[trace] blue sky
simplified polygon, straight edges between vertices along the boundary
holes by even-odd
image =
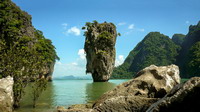
[[[56,48],[57,53],[61,59],[60,61],[56,63],[55,68],[54,76],[75,75],[81,76],[85,75],[85,65],[86,61],[83,49],[85,37],[83,36],[83,32],[80,28],[87,22],[91,22],[94,20],[101,22],[107,21],[108,22],[113,22],[117,27],[117,31],[121,33],[122,37],[118,37],[116,47],[117,54],[116,65],[121,64],[126,57],[133,48],[143,39],[145,35],[152,31],[158,31],[170,37],[175,33],[180,33],[187,34],[189,25],[193,24],[197,24],[200,19],[200,6],[199,8],[200,0],[11,0],[14,2],[23,10],[29,13],[32,17],[32,22],[34,27],[44,32],[45,37],[51,39]]]

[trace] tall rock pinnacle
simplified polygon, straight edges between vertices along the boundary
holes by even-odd
[[[113,23],[109,23],[103,22],[105,23],[99,23],[96,21],[92,22],[94,23],[87,22],[84,28],[82,29],[86,29],[85,34],[84,34],[86,37],[85,42],[84,49],[86,53],[87,64],[86,67],[86,73],[91,73],[93,78],[93,81],[96,82],[103,82],[108,81],[112,73],[115,63],[115,54],[116,56],[115,46],[117,35],[116,27]]]

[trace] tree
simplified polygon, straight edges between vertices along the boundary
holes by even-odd
[[[189,56],[187,57],[189,57],[187,65],[188,67],[188,73],[187,73],[190,77],[195,76],[200,76],[200,41],[196,43],[190,48],[189,52]]]

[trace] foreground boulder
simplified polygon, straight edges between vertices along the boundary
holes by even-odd
[[[12,77],[8,76],[8,77],[1,79],[0,80],[0,112],[12,112],[13,108],[13,86],[14,82]]]
[[[83,27],[83,29],[87,29],[86,30],[84,35],[86,36],[85,42],[84,49],[86,53],[87,64],[86,67],[86,73],[91,73],[93,78],[94,82],[103,82],[108,81],[113,71],[113,70],[115,63],[115,57],[116,53],[115,46],[117,35],[116,26],[112,23],[107,23],[105,22],[100,24],[96,21],[93,22],[95,23],[86,23],[86,27]]]
[[[195,112],[199,111],[200,101],[200,77],[193,77],[185,83],[177,85],[177,86],[172,89],[170,93],[169,93],[164,97],[160,100],[152,105],[151,106],[147,111],[148,112]]]
[[[130,98],[136,101],[131,101],[133,102],[137,102],[142,101],[139,103],[143,103],[143,105],[137,105],[137,103],[125,102],[130,104],[125,104],[123,109],[130,108],[132,107],[130,106],[138,106],[135,108],[139,108],[145,104],[145,105],[153,103],[156,101],[155,99],[164,97],[174,86],[180,83],[179,69],[177,65],[164,66],[158,67],[154,65],[150,65],[152,66],[147,67],[139,72],[138,73],[135,78],[127,82],[121,84],[114,88],[113,90],[106,93],[94,104],[94,108],[101,111],[105,111],[104,109],[108,107],[114,111],[117,111],[119,103],[126,101]],[[146,102],[139,99],[148,100]],[[139,96],[140,97],[135,97],[135,96]],[[126,106],[129,105],[129,107]]]
[[[116,87],[112,90],[106,93],[98,100],[93,104],[92,108],[85,108],[85,106],[81,107],[77,105],[77,108],[61,109],[59,110],[63,110],[59,112],[86,112],[83,110],[89,111],[96,112],[128,112],[132,111],[133,112],[137,112],[146,111],[153,103],[157,102],[160,98],[164,97],[167,93],[169,93],[174,86],[180,83],[179,69],[177,65],[164,66],[158,67],[154,65],[150,65],[152,66],[147,67],[139,72],[138,73],[135,78],[127,82],[121,84]]]

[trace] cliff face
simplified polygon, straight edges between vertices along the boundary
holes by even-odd
[[[52,44],[51,40],[45,38],[42,32],[36,29],[32,26],[31,17],[29,14],[23,11],[10,0],[1,0],[0,3],[0,78],[4,78],[8,76],[12,76],[14,81],[13,89],[14,95],[14,107],[19,107],[19,103],[24,89],[29,82],[39,80],[43,77],[50,79],[53,71],[53,67],[56,59],[58,59],[56,53],[55,48]]]
[[[53,67],[55,63],[55,59],[57,59],[57,54],[56,56],[55,48],[52,44],[50,40],[46,39],[43,35],[41,31],[35,29],[32,25],[31,19],[33,18],[27,13],[28,12],[23,11],[10,0],[4,0],[0,1],[0,28],[0,58],[2,62],[3,58],[1,58],[2,54],[4,54],[8,52],[8,50],[13,49],[17,49],[24,50],[24,52],[29,51],[26,49],[35,49],[38,55],[42,56],[43,60],[47,60],[46,65],[43,67],[46,72],[48,71],[47,75],[45,75],[47,78],[52,76]],[[26,67],[28,70],[27,66],[23,66]],[[15,48],[11,47],[15,46]],[[0,66],[4,66],[2,65],[0,65]]]
[[[114,24],[105,22],[100,24],[95,21],[93,22],[95,23],[86,23],[87,32],[86,30],[85,32],[85,36],[86,36],[84,48],[85,49],[87,62],[86,69],[86,73],[91,73],[93,78],[94,82],[101,82],[108,81],[112,73],[114,65],[115,65],[115,55],[116,51],[115,50],[115,46],[117,34],[116,28]]]
[[[200,64],[195,64],[190,62],[194,62],[199,63],[198,58],[197,60],[197,57],[195,61],[195,57],[200,55],[198,53],[199,51],[198,49],[195,53],[192,48],[194,48],[196,46],[197,42],[200,42],[200,20],[199,23],[196,25],[190,25],[188,34],[186,36],[181,46],[182,48],[177,59],[178,59],[177,63],[179,66],[180,67],[182,76],[187,78],[195,76],[199,76],[198,74],[199,66]],[[191,68],[196,68],[194,69],[189,69]]]
[[[8,76],[8,77],[0,79],[0,111],[3,112],[12,112],[13,110],[13,99],[14,101],[13,94],[13,86],[14,82],[12,77]]]
[[[174,34],[172,37],[172,41],[176,44],[180,46],[181,46],[184,41],[186,35],[180,34]]]
[[[169,37],[162,34],[158,32],[150,32],[150,33],[146,35],[144,39],[139,43],[137,45],[129,54],[125,60],[123,64],[118,67],[115,68],[113,72],[113,78],[131,78],[140,70],[152,64],[159,66],[163,66],[172,64],[176,61],[176,57],[178,54],[178,50],[181,48],[173,42]]]

